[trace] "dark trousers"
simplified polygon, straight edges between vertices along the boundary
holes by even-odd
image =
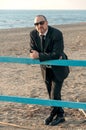
[[[46,78],[45,82],[46,86],[49,96],[50,99],[59,100],[61,100],[61,90],[63,82],[64,81],[58,81],[56,78],[56,77],[53,72],[51,68],[46,68]],[[59,115],[57,116],[62,117],[64,113],[64,109],[63,111],[62,107],[52,107],[51,115]]]

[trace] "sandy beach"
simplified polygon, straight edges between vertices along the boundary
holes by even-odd
[[[63,123],[53,127],[44,125],[44,121],[48,115],[51,107],[47,107],[35,105],[31,105],[27,104],[27,105],[15,103],[0,102],[0,130],[25,130],[23,129],[30,130],[85,130],[86,128],[86,118],[82,112],[77,109],[64,108],[65,112],[65,117],[66,121]],[[23,96],[35,98],[39,98],[48,99],[48,96],[47,91],[40,72],[40,66],[38,65],[19,64],[15,63],[15,64],[11,63],[0,63],[0,95],[4,95]],[[0,30],[0,56],[4,56],[29,57],[29,32],[34,28],[18,28],[14,29],[6,29]],[[65,48],[64,50],[70,59],[85,60],[86,60],[86,23],[76,23],[78,24],[58,25],[53,26],[59,29],[63,32]],[[62,100],[69,101],[77,101],[77,100],[86,102],[86,67],[70,67],[70,72],[69,76],[65,81],[63,85],[62,92]]]

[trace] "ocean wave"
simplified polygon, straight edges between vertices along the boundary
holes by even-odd
[[[0,10],[0,27],[1,29],[5,28],[9,28],[24,27],[32,27],[33,25],[34,17],[38,14],[40,13],[41,14],[45,15],[47,17],[49,24],[49,25],[53,25],[68,24],[79,22],[86,22],[86,10],[81,11],[83,10],[32,10],[34,11],[30,10],[6,10],[8,11],[2,10],[4,11]]]

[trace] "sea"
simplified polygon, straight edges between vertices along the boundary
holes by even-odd
[[[35,16],[40,14],[45,15],[48,21],[48,24],[51,25],[56,25],[71,24],[83,22],[86,22],[86,10],[0,10],[0,29],[16,28],[31,27],[35,26],[34,25],[34,20]]]

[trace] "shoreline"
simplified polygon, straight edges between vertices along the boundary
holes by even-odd
[[[64,24],[51,25],[49,26],[58,27],[63,27],[61,28],[69,27],[74,26],[72,27],[79,26],[83,26],[81,27],[86,26],[86,22],[78,22],[76,23]],[[22,27],[10,28],[6,28],[0,29],[0,31],[7,30],[11,30],[20,29],[18,30],[23,29],[28,29],[26,28],[33,29],[34,27],[35,26],[31,27]]]

